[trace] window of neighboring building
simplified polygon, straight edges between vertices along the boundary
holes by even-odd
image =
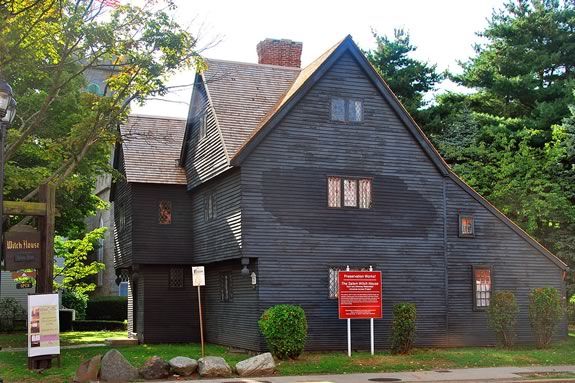
[[[357,99],[335,97],[331,99],[331,120],[335,121],[346,122],[353,122],[355,123],[363,121],[363,101],[358,99]]]
[[[184,268],[180,267],[171,267],[169,270],[169,288],[177,289],[181,289],[184,288]]]
[[[233,300],[232,283],[232,274],[230,273],[223,273],[221,274],[220,275],[220,301],[223,302],[230,302]]]
[[[328,191],[328,207],[335,208],[342,208],[340,207],[351,208],[367,209],[371,208],[372,202],[372,179],[370,178],[347,177],[329,176],[327,177]]]
[[[163,200],[159,202],[159,224],[171,224],[172,220],[172,208],[171,201]]]
[[[212,190],[211,192],[206,192],[204,195],[204,220],[207,221],[213,220],[216,216],[215,194]]]
[[[122,282],[120,282],[118,290],[118,295],[127,297],[128,295],[128,282],[126,281]]]
[[[201,140],[207,136],[207,115],[204,111],[204,113],[200,114],[199,119],[199,134]]]
[[[475,232],[474,217],[471,215],[460,214],[459,217],[459,236],[462,237],[473,237],[475,236]]]
[[[487,266],[475,266],[472,268],[473,278],[473,299],[474,309],[481,310],[485,309],[490,305],[490,301],[492,288],[491,267]]]

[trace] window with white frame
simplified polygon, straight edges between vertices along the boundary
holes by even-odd
[[[350,208],[369,209],[372,205],[372,178],[328,176],[327,181],[328,207],[333,208]]]
[[[363,121],[363,101],[359,99],[337,97],[331,98],[331,120],[335,121],[346,122],[350,122],[355,123]]]

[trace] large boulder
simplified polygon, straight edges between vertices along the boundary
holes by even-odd
[[[198,366],[198,362],[196,360],[186,357],[179,356],[173,358],[168,362],[170,366],[173,373],[182,376],[189,376],[195,372]]]
[[[147,360],[139,370],[140,376],[147,380],[161,379],[166,378],[170,376],[170,365],[165,361],[161,358],[157,356],[152,356]]]
[[[103,357],[101,361],[100,377],[102,381],[111,382],[129,382],[138,379],[138,370],[129,363],[119,351],[112,349],[107,352]]]
[[[252,376],[261,376],[274,374],[276,366],[275,362],[271,353],[265,353],[250,358],[242,361],[236,364],[236,370],[238,374],[243,377]]]
[[[224,377],[228,377],[232,375],[232,371],[230,367],[223,358],[219,357],[208,356],[198,360],[198,371],[201,377],[212,378]]]
[[[102,355],[96,355],[90,359],[83,362],[78,368],[75,374],[73,381],[75,383],[87,383],[94,382],[98,381],[98,377],[100,370]]]

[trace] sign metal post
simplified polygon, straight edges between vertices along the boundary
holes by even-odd
[[[198,296],[199,318],[200,333],[201,347],[201,351],[202,357],[205,357],[205,351],[203,329],[203,317],[202,313],[201,292],[201,286],[205,286],[205,270],[204,266],[200,266],[196,267],[192,267],[193,286],[197,286]]]
[[[373,319],[382,318],[382,294],[381,271],[374,271],[370,265],[370,271],[350,271],[348,266],[345,271],[339,271],[338,276],[338,310],[340,319],[347,319],[348,351],[348,356],[351,356],[351,319],[370,319],[370,349],[372,356],[374,353],[374,324]]]

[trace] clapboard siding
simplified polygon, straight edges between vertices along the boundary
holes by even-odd
[[[133,183],[132,188],[132,198],[135,208],[133,212],[133,263],[138,264],[193,264],[192,251],[192,198],[186,191],[185,185],[171,185],[139,184]],[[172,219],[171,224],[159,224],[159,203],[163,200],[170,201],[172,206]]]
[[[241,215],[240,204],[241,197],[239,168],[225,173],[196,189],[192,191],[193,206],[192,210],[193,254],[193,258],[196,263],[206,263],[241,257],[242,251]],[[206,222],[204,212],[205,196],[210,193],[214,193],[216,214],[214,219]]]
[[[490,212],[457,184],[449,179],[447,190],[448,203],[447,208],[448,259],[449,291],[449,315],[450,345],[457,346],[468,344],[489,345],[495,343],[495,339],[488,327],[486,312],[473,311],[472,265],[489,265],[493,268],[492,273],[494,290],[509,290],[515,293],[519,306],[517,329],[518,342],[525,343],[534,341],[528,318],[528,295],[531,289],[538,287],[556,287],[565,296],[565,287],[562,277],[562,270],[513,231],[498,218]],[[458,238],[458,216],[459,212],[475,215],[475,238]],[[568,332],[565,320],[557,330],[557,336],[564,336]]]
[[[340,59],[249,156],[241,166],[243,256],[258,258],[260,307],[264,309],[271,305],[284,302],[301,304],[307,312],[309,328],[308,350],[341,349],[346,348],[345,323],[337,318],[337,301],[328,299],[328,270],[330,266],[372,267],[383,272],[384,319],[376,321],[376,347],[381,348],[389,345],[391,311],[394,303],[405,301],[414,302],[418,305],[417,343],[421,345],[445,345],[445,267],[443,225],[443,177],[349,54]],[[373,176],[373,208],[369,210],[327,209],[327,175]],[[364,122],[360,124],[346,124],[329,121],[330,101],[333,96],[360,98],[364,100]],[[369,321],[353,321],[353,347],[363,349],[369,348]]]
[[[248,350],[259,350],[262,346],[257,322],[259,317],[257,290],[252,286],[250,276],[242,275],[240,271],[242,267],[239,260],[206,264],[206,286],[203,290],[203,299],[205,310],[205,327],[206,341],[210,343],[230,346]],[[223,273],[231,275],[232,279],[232,300],[228,302],[221,302],[220,278]],[[249,267],[251,271],[258,273],[257,262],[252,261]]]
[[[132,237],[132,226],[133,222],[132,218],[132,208],[133,204],[132,199],[132,185],[126,181],[125,172],[124,160],[121,147],[116,153],[118,156],[118,170],[121,176],[115,181],[114,190],[114,220],[116,224],[114,226],[114,244],[115,268],[129,267],[132,263],[132,252],[133,248]],[[123,226],[119,224],[121,215],[125,216],[125,223]]]
[[[198,303],[196,289],[192,284],[191,267],[187,265],[155,265],[151,266],[142,266],[140,272],[145,281],[144,305],[147,309],[143,313],[144,328],[143,339],[145,343],[182,343],[199,341],[199,324]],[[173,289],[169,287],[169,273],[171,267],[184,267],[184,289]]]
[[[223,172],[229,168],[229,163],[222,139],[221,134],[218,129],[215,114],[207,96],[203,81],[201,81],[201,77],[196,77],[197,84],[194,88],[194,93],[191,101],[192,105],[190,111],[191,116],[188,116],[188,133],[186,145],[185,167],[188,185],[188,189],[192,189]],[[207,113],[207,130],[206,137],[200,139],[199,130],[201,119],[200,117],[203,113]]]

